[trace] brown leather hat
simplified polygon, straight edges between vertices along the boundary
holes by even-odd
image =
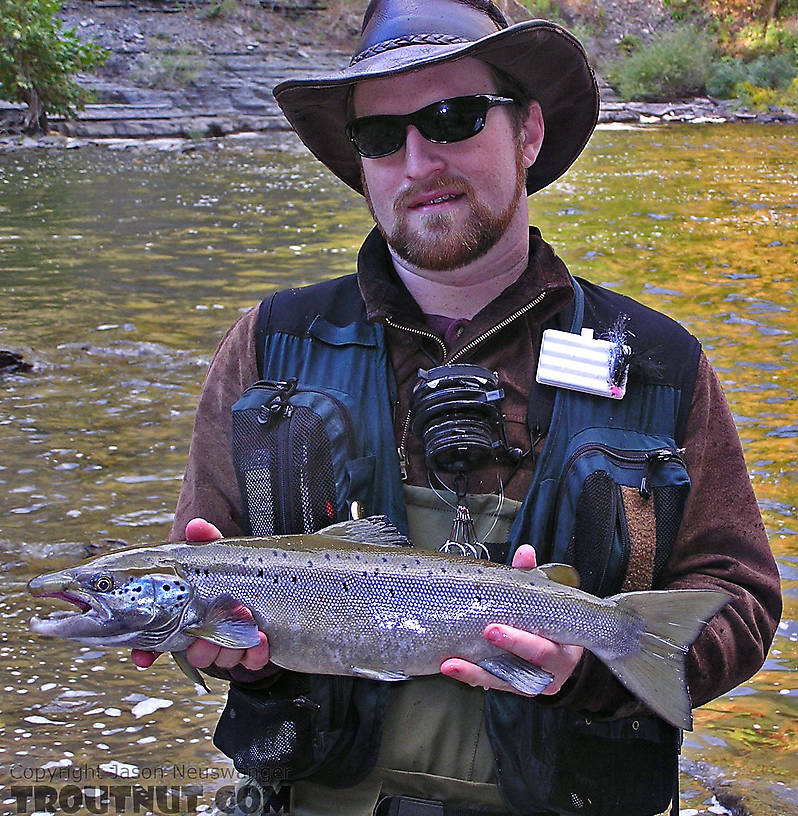
[[[348,67],[333,74],[283,81],[272,92],[291,125],[311,152],[350,187],[362,194],[359,157],[345,132],[348,92],[360,80],[384,77],[465,57],[475,57],[503,71],[541,105],[546,133],[538,158],[527,173],[527,190],[530,194],[550,184],[567,170],[584,148],[596,124],[599,110],[598,87],[582,46],[575,37],[551,21],[533,20],[510,26],[490,0],[371,0],[364,17],[361,39]]]

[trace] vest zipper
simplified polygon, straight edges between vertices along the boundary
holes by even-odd
[[[542,302],[546,295],[545,290],[523,307],[494,326],[467,344],[449,357],[448,352],[445,345],[437,335],[423,330],[395,323],[391,318],[386,316],[385,321],[392,328],[432,340],[439,346],[442,352],[442,364],[448,364],[460,359],[470,352],[485,340],[504,329],[514,321],[536,307]],[[406,481],[408,476],[407,469],[406,444],[411,422],[412,410],[409,410],[405,419],[399,445],[397,450],[399,459],[401,476],[402,481]]]
[[[651,493],[648,484],[652,471],[665,463],[674,461],[686,468],[686,463],[679,450],[672,450],[665,448],[648,451],[622,451],[600,443],[587,443],[573,451],[562,469],[563,477],[559,486],[556,507],[559,508],[565,489],[564,485],[569,473],[575,462],[585,454],[594,451],[602,453],[622,466],[642,467],[641,481],[638,488],[640,494],[643,499],[650,499]]]

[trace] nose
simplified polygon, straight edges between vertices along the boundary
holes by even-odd
[[[442,171],[445,166],[445,160],[443,156],[443,146],[426,140],[414,125],[407,125],[404,159],[405,163],[405,173],[408,178],[421,179]]]

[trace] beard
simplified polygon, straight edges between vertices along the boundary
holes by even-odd
[[[526,192],[526,170],[523,164],[523,155],[519,150],[516,163],[516,183],[510,203],[503,211],[496,213],[478,196],[472,185],[464,179],[451,176],[441,176],[430,182],[406,190],[394,203],[396,218],[392,231],[388,233],[376,217],[365,180],[362,180],[365,197],[378,228],[388,244],[400,258],[418,268],[439,271],[458,269],[479,258],[489,251],[505,233],[514,216],[520,199]],[[407,215],[407,202],[420,192],[455,189],[470,203],[470,211],[462,228],[455,228],[455,216],[450,213],[430,214],[423,218],[423,232],[411,227]]]

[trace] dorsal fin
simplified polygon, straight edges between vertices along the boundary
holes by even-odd
[[[579,589],[580,577],[578,572],[573,566],[562,563],[551,563],[538,566],[537,570],[543,573],[548,579],[557,583]]]
[[[393,524],[385,515],[373,516],[362,519],[353,519],[328,526],[319,530],[317,534],[345,539],[352,542],[397,547],[411,547],[412,543]]]

